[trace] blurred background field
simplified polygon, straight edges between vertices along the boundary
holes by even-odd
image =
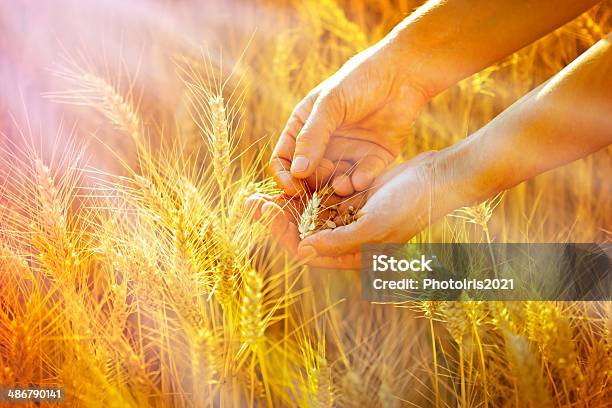
[[[266,229],[249,221],[242,205],[248,193],[275,191],[264,169],[270,150],[294,105],[315,85],[339,68],[346,59],[381,38],[420,3],[408,1],[258,1],[28,1],[0,3],[0,385],[52,384],[65,386],[69,406],[383,406],[610,406],[612,373],[610,303],[473,302],[372,305],[360,300],[358,280],[352,272],[311,270],[297,266],[267,239]],[[611,242],[612,223],[609,176],[612,172],[611,148],[520,185],[508,192],[490,217],[475,223],[448,216],[416,240],[479,242],[485,240],[484,226],[495,242]],[[426,149],[441,149],[479,128],[521,96],[557,72],[612,29],[612,3],[607,0],[569,24],[437,96],[419,116],[403,154],[406,159]]]

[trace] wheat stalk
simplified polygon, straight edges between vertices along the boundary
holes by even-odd
[[[43,164],[42,161],[37,159],[34,163],[36,172],[38,195],[41,208],[41,214],[44,225],[49,231],[53,231],[60,238],[66,227],[66,219],[58,199],[58,195],[53,178],[48,167]]]
[[[540,368],[537,356],[525,337],[510,334],[506,334],[506,350],[512,379],[517,385],[515,398],[520,401],[520,406],[531,407],[552,407],[553,405]],[[537,406],[533,404],[537,401]]]
[[[54,272],[56,278],[64,274],[72,267],[79,264],[80,260],[76,244],[68,234],[67,223],[67,212],[60,198],[60,194],[48,167],[43,164],[41,160],[36,159],[34,163],[38,203],[40,210],[39,220],[42,230],[32,236],[32,244],[38,251],[38,259],[46,268],[46,272]]]
[[[318,369],[317,398],[317,406],[321,408],[332,408],[334,405],[334,396],[332,372],[325,357],[321,356],[319,359]]]
[[[142,140],[142,121],[131,101],[126,98],[110,83],[103,78],[88,72],[78,67],[73,68],[68,68],[56,74],[73,84],[77,89],[61,93],[54,93],[50,94],[51,98],[61,103],[89,106],[95,109],[103,115],[120,130],[123,131],[131,137],[137,145],[141,146]]]
[[[173,217],[172,230],[177,262],[181,264],[180,267],[194,268],[192,244],[192,232],[195,228],[192,218],[196,210],[198,193],[197,188],[187,181],[185,184],[185,190],[183,194],[181,208],[176,211]]]
[[[240,311],[240,323],[242,339],[244,343],[255,350],[264,341],[265,325],[263,311],[263,279],[255,269],[248,269],[244,275],[243,289],[243,293]]]
[[[209,97],[208,104],[210,110],[211,132],[209,136],[209,146],[211,154],[213,167],[213,176],[216,180],[223,195],[226,190],[230,179],[231,152],[231,148],[229,136],[229,126],[226,114],[223,97],[219,95]]]
[[[383,364],[380,370],[380,385],[377,394],[378,400],[382,407],[389,408],[395,408],[400,407],[401,401],[394,394],[391,385],[393,382],[393,373],[387,364]]]
[[[584,370],[585,374],[580,388],[581,394],[581,398],[590,406],[603,406],[610,396],[610,384],[612,381],[612,372],[609,367],[612,367],[612,355],[604,340],[594,342],[594,344],[588,349],[588,356]]]
[[[307,335],[303,335],[303,338],[300,339],[304,370],[298,374],[300,383],[302,388],[297,396],[299,406],[307,407],[330,408],[334,406],[334,395],[332,375],[332,371],[325,356],[324,344],[318,345],[318,349],[314,348]]]
[[[171,199],[166,192],[162,192],[151,179],[139,175],[135,175],[134,178],[136,185],[139,189],[139,192],[142,197],[142,205],[150,206],[152,210],[161,216],[162,220],[172,225],[172,221],[176,211],[176,207]]]
[[[571,324],[566,312],[562,311],[554,302],[544,302],[530,301],[525,303],[526,329],[528,338],[538,345],[543,361],[551,367],[563,381],[568,393],[576,390],[578,385],[582,380],[582,373],[577,363],[578,355],[574,343]],[[570,395],[566,393],[565,398],[570,399]]]
[[[343,376],[340,382],[340,387],[342,391],[341,400],[348,406],[360,406],[360,401],[363,401],[364,397],[363,392],[367,387],[362,377],[362,374],[353,369],[348,369]]]
[[[142,131],[141,128],[141,121],[139,116],[131,103],[124,98],[113,86],[102,78],[89,74],[84,74],[83,79],[84,83],[89,85],[89,89],[94,90],[94,95],[97,93],[98,104],[95,104],[96,96],[92,100],[98,109],[121,130],[125,131],[135,142],[141,142]]]
[[[194,397],[194,402],[196,406],[205,406],[207,394],[210,402],[210,386],[215,380],[217,373],[217,356],[218,350],[215,343],[215,338],[212,332],[207,328],[200,328],[197,333],[191,337],[192,347],[191,359],[192,363],[192,378]]]
[[[469,327],[468,323],[469,321],[467,311],[462,302],[448,301],[440,304],[439,310],[445,321],[445,326],[457,344],[462,344]]]

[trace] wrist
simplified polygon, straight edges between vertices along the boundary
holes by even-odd
[[[438,200],[443,203],[447,213],[460,207],[474,205],[508,188],[507,183],[508,177],[506,173],[510,168],[492,154],[488,154],[483,135],[478,132],[457,143],[442,150],[437,154],[433,165],[435,177],[433,181]]]
[[[428,12],[427,8],[422,7],[399,24],[380,41],[386,52],[394,56],[394,63],[398,71],[398,79],[409,84],[420,91],[428,101],[432,98],[452,85],[460,78],[454,66],[446,55],[455,40],[455,33],[449,32],[448,27],[444,27],[422,23],[422,15]]]
[[[442,90],[427,77],[424,73],[431,68],[425,68],[428,64],[426,55],[415,47],[408,38],[408,33],[401,31],[396,32],[399,26],[375,45],[374,57],[373,61],[379,68],[390,70],[387,74],[400,89],[408,89],[417,94],[423,105],[427,104],[432,98]]]
[[[449,152],[443,150],[436,152],[430,152],[425,154],[425,158],[419,160],[418,167],[419,176],[422,181],[423,189],[422,193],[427,213],[420,216],[426,217],[427,225],[433,222],[453,211],[458,208],[469,204],[471,196],[461,183],[461,179],[453,168],[453,164],[450,158]]]

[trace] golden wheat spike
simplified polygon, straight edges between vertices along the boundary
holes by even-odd
[[[209,147],[211,154],[213,166],[213,177],[217,180],[221,191],[225,191],[229,182],[231,159],[231,149],[229,135],[229,125],[223,98],[221,95],[209,96],[208,103],[210,111],[211,129],[211,133],[209,136]]]
[[[299,218],[298,230],[300,234],[300,238],[303,239],[315,232],[319,209],[320,203],[319,193],[315,191],[312,195],[308,200],[305,208]]]
[[[240,323],[242,339],[251,349],[256,349],[263,342],[264,338],[265,325],[263,311],[263,279],[259,275],[255,269],[250,269],[244,275],[244,288],[242,298],[240,313]]]
[[[43,164],[41,160],[37,159],[34,164],[35,164],[38,191],[41,208],[41,215],[43,221],[48,229],[61,233],[65,227],[65,218],[59,203],[55,184],[48,167]]]
[[[516,398],[520,401],[522,406],[530,406],[534,401],[538,401],[538,407],[552,407],[553,403],[548,389],[538,360],[538,356],[533,347],[525,337],[507,334],[506,351],[510,369],[511,380],[516,384]]]

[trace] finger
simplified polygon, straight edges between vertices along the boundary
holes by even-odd
[[[273,202],[266,202],[262,207],[261,211],[262,215],[261,219],[265,224],[269,226],[271,234],[274,238],[278,240],[282,238],[288,226],[289,221],[286,215],[282,209],[279,205]]]
[[[341,160],[336,162],[335,163],[335,167],[333,173],[334,174],[331,185],[337,195],[344,197],[350,195],[353,190],[352,183],[349,187],[350,179],[346,180],[340,179],[337,182],[335,179],[340,177],[343,175],[349,175],[353,167],[352,163],[348,161]],[[334,182],[338,184],[337,189],[334,185]]]
[[[292,176],[289,170],[290,166],[290,160],[279,157],[271,158],[270,165],[273,178],[279,186],[286,194],[293,195],[299,195],[305,191],[302,181]]]
[[[255,193],[248,197],[245,203],[246,210],[257,220],[261,220],[263,216],[262,214],[264,205],[270,202],[274,204],[284,212],[289,220],[289,214],[293,211],[298,212],[303,211],[301,201],[298,199],[284,195],[277,195],[273,196],[261,193]]]
[[[255,220],[259,220],[261,217],[261,212],[262,206],[272,198],[268,195],[260,194],[259,192],[248,197],[245,201],[245,208],[248,214],[250,214]]]
[[[306,179],[307,183],[313,190],[317,190],[326,184],[327,184],[335,169],[335,165],[329,159],[323,158],[316,169],[314,173]]]
[[[299,233],[296,225],[289,221],[287,212],[276,202],[267,201],[260,207],[260,221],[269,226],[272,238],[288,251],[294,256],[297,254],[297,247],[299,243]]]
[[[317,100],[319,93],[318,91],[313,91],[302,99],[295,107],[293,111],[292,111],[279,139],[279,143],[282,139],[285,142],[295,141],[297,136],[302,129],[304,125],[311,113],[315,102]],[[294,144],[288,156],[286,150],[278,150],[284,152],[283,157],[290,159],[293,157],[294,148]]]
[[[341,160],[334,162],[334,174],[348,174],[353,167],[353,163],[349,161]]]
[[[314,103],[312,110],[302,128],[296,137],[296,142],[295,151],[291,166],[291,172],[294,177],[301,178],[305,178],[311,175],[315,170],[323,156],[330,137],[334,130],[340,125],[343,115],[341,111],[340,102],[336,93],[332,92],[324,95],[320,95]]]
[[[369,218],[366,214],[356,221],[345,226],[341,226],[332,230],[324,230],[307,237],[300,243],[300,247],[304,247],[309,246],[313,247],[317,254],[325,256],[335,256],[350,253],[354,253],[359,251],[361,244],[366,243],[370,237],[369,231],[370,225]]]
[[[349,196],[355,192],[350,176],[346,174],[339,174],[333,178],[332,184],[331,184],[334,191],[337,195],[345,197]]]
[[[297,256],[297,252],[300,241],[299,233],[297,225],[292,222],[289,222],[285,231],[284,234],[280,237],[279,242],[284,248],[294,256]]]
[[[310,255],[302,257],[303,261],[310,266],[314,267],[330,269],[359,269],[360,265],[361,253],[352,253],[334,257],[326,256],[320,256],[315,253],[308,254]]]
[[[382,174],[389,163],[384,160],[380,157],[376,155],[370,155],[365,157],[358,163],[351,177],[352,186],[357,191],[362,191],[370,187],[376,178],[377,177]]]
[[[290,169],[295,150],[296,141],[296,137],[302,128],[312,109],[318,93],[312,93],[299,102],[292,112],[282,132],[271,156],[270,166],[274,179],[287,194],[295,195],[300,193],[304,190],[301,182],[291,175]]]
[[[339,256],[333,257],[327,257],[325,256],[316,258],[308,264],[315,267],[333,269],[359,269],[360,267],[361,253],[355,253],[353,254],[347,254]]]
[[[352,137],[338,136],[338,132],[336,132],[330,141],[325,152],[325,157],[333,161],[343,160],[352,162],[356,162],[370,155],[375,155],[380,157],[386,161],[391,162],[395,157],[390,151],[373,141],[367,140],[362,140]],[[352,134],[355,132],[351,130]]]

